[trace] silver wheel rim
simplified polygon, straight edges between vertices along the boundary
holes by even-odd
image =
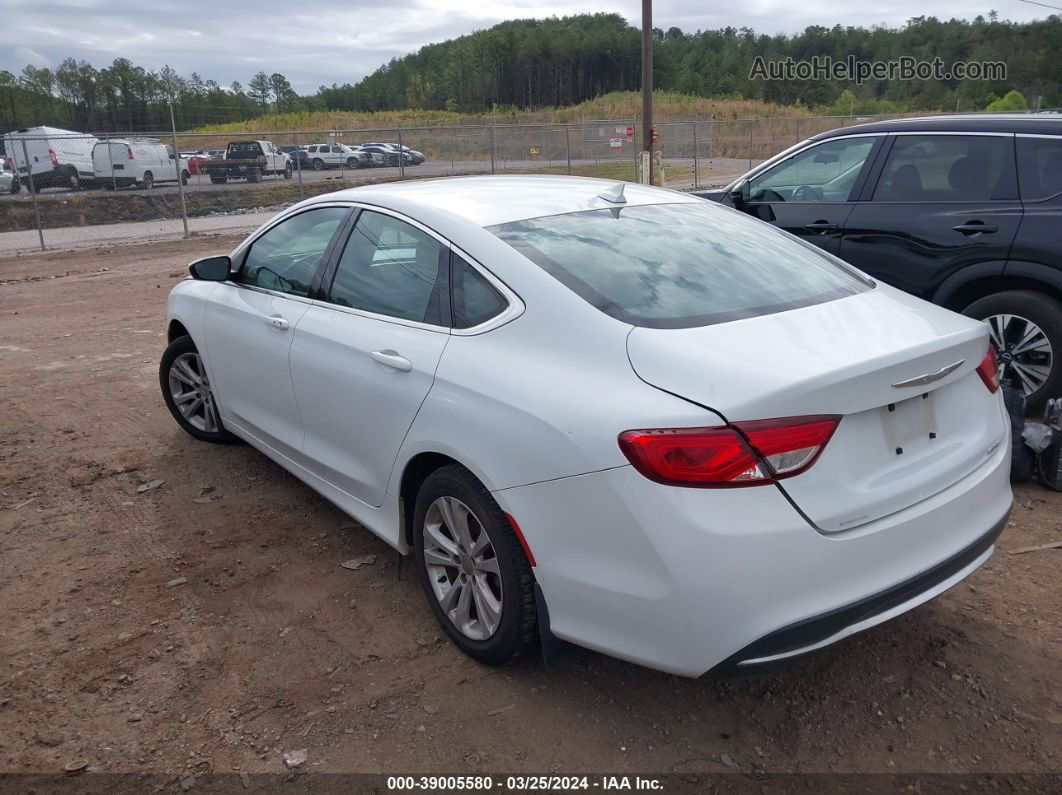
[[[1039,390],[1048,381],[1054,365],[1054,352],[1050,339],[1039,326],[1028,319],[1015,314],[998,314],[986,318],[999,361],[1001,382],[1011,376],[1010,380],[1020,383],[1026,397]]]
[[[177,357],[170,366],[168,377],[168,384],[173,404],[188,423],[197,430],[207,433],[217,433],[219,426],[216,406],[205,369],[198,353],[185,353]]]
[[[491,637],[501,624],[503,591],[498,559],[488,535],[469,507],[456,498],[447,496],[436,499],[426,513],[423,528],[423,554],[429,582],[445,615],[461,634],[473,640],[482,641]]]

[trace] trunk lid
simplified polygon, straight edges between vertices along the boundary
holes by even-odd
[[[712,409],[731,422],[834,413],[843,419],[815,465],[800,475],[779,482],[782,488],[817,527],[827,532],[850,529],[908,507],[952,485],[978,467],[1001,444],[1006,432],[997,394],[991,394],[975,371],[987,352],[988,334],[986,326],[879,284],[876,289],[847,298],[774,314],[689,329],[634,328],[628,338],[628,353],[635,372],[648,383]]]

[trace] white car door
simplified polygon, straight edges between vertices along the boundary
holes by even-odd
[[[340,228],[350,213],[350,207],[317,207],[288,217],[253,240],[239,264],[239,273],[230,281],[221,283],[212,294],[203,319],[207,364],[223,420],[289,457],[296,457],[302,445],[303,430],[291,380],[288,355],[296,325],[311,306],[309,297],[313,283]]]
[[[374,507],[383,504],[388,480],[402,442],[434,380],[434,373],[449,338],[449,314],[447,290],[448,247],[423,229],[389,214],[362,210],[336,264],[322,286],[327,300],[317,301],[304,315],[295,331],[290,360],[295,393],[304,422],[303,464],[344,492]]]

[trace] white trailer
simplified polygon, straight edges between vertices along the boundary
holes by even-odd
[[[119,187],[138,186],[147,190],[160,183],[175,183],[179,177],[187,185],[189,174],[187,160],[177,159],[171,148],[156,139],[138,138],[133,139],[113,139],[97,142],[92,151],[94,179],[105,188],[110,189]]]
[[[22,185],[29,187],[31,177],[36,189],[51,187],[64,187],[77,190],[94,181],[92,151],[98,139],[94,136],[53,127],[41,126],[14,131],[4,135],[4,150],[13,162]]]

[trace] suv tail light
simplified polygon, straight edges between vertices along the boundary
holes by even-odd
[[[49,148],[48,153],[52,163],[53,167],[59,167],[59,162],[57,156],[53,148]]]
[[[804,472],[815,462],[839,424],[840,416],[824,415],[740,422],[718,427],[633,430],[621,433],[618,440],[621,450],[635,468],[647,478],[664,484],[712,488],[763,485]]]
[[[994,393],[999,389],[1000,383],[1000,378],[997,354],[994,346],[989,344],[988,350],[983,360],[977,368],[977,372],[983,382],[990,392]]]
[[[132,147],[127,147],[127,159],[130,160],[134,160],[134,154],[131,148]]]

